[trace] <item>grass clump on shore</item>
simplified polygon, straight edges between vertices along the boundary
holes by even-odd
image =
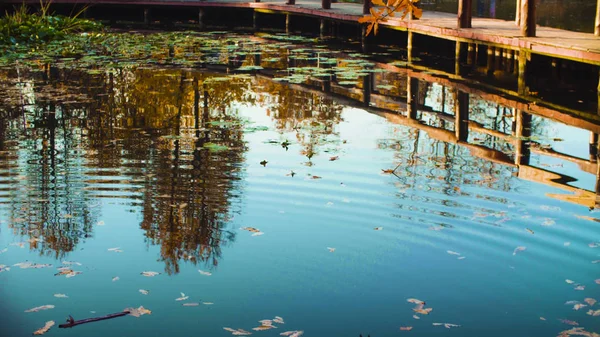
[[[32,14],[24,4],[19,7],[12,13],[6,13],[5,16],[0,18],[0,49],[14,49],[20,46],[35,46],[41,44],[64,39],[71,34],[75,34],[83,32],[98,31],[102,29],[101,23],[90,20],[79,18],[84,9],[71,16],[53,15],[49,10],[50,2],[42,3],[39,11]]]

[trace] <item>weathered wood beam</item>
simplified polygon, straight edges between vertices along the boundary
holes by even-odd
[[[594,33],[596,36],[600,36],[600,0],[597,0],[597,7],[595,21],[595,26]]]
[[[521,0],[521,32],[523,36],[528,37],[536,37],[536,7],[535,0]]]
[[[322,9],[331,9],[331,0],[322,0]]]
[[[459,0],[458,5],[458,28],[471,28],[472,26],[471,22],[472,20],[471,18],[472,0]]]

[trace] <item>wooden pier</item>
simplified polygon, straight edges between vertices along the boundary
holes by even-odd
[[[566,59],[600,66],[600,0],[595,22],[590,22],[590,27],[595,27],[595,34],[575,32],[545,27],[537,27],[531,24],[535,19],[533,0],[518,0],[517,13],[517,22],[494,19],[474,18],[470,16],[471,0],[459,0],[459,16],[447,13],[424,11],[422,18],[415,20],[394,18],[381,23],[386,28],[410,32],[409,38],[416,34],[433,36],[437,38],[469,43],[491,45],[525,54],[538,54],[561,59]],[[148,22],[152,11],[165,7],[185,7],[198,10],[198,22],[202,25],[203,9],[212,8],[245,8],[261,13],[286,15],[286,24],[293,20],[293,16],[304,16],[358,25],[358,20],[369,7],[362,4],[350,3],[331,3],[331,0],[290,0],[286,1],[276,0],[257,0],[253,2],[234,0],[207,1],[203,0],[53,0],[53,4],[63,4],[105,6],[138,6]],[[39,4],[38,0],[3,0],[5,4],[20,4],[24,2],[33,5]]]

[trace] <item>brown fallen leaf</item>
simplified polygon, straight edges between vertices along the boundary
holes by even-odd
[[[395,170],[393,169],[381,169],[382,173],[385,174],[390,174],[394,173]]]
[[[33,335],[42,335],[48,331],[51,327],[55,325],[55,322],[53,321],[47,321],[43,327],[33,332]]]
[[[329,161],[334,161],[339,159],[339,156],[333,156],[329,158]]]
[[[260,230],[256,228],[252,227],[242,227],[239,229],[244,230],[255,233],[260,232]]]
[[[310,179],[322,179],[322,177],[314,175],[310,177],[312,178]]]
[[[596,311],[589,309],[591,310],[588,310],[587,314],[593,316],[600,316],[600,309],[598,310],[594,310]]]
[[[414,309],[412,310],[420,314],[427,315],[434,309],[431,308],[428,308],[424,309]]]
[[[399,330],[404,331],[409,331],[413,329],[413,327],[411,326],[404,326],[399,328],[401,329]]]
[[[597,301],[595,299],[591,298],[586,298],[583,300],[591,306],[593,306]]]
[[[417,304],[425,304],[425,302],[414,298],[410,298],[406,300],[408,301],[406,302]]]
[[[383,227],[375,227],[374,230],[379,231],[383,229]]]

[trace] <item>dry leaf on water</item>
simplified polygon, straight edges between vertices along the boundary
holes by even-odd
[[[256,228],[252,227],[242,227],[239,229],[244,230],[251,232],[256,233],[260,232],[260,230]]]
[[[333,156],[329,158],[329,161],[334,161],[339,159],[339,156]]]
[[[587,314],[593,316],[600,316],[600,310],[594,310],[596,311],[589,309],[591,310],[588,310]]]
[[[52,295],[57,298],[67,298],[69,297],[65,294],[60,294],[61,293],[57,294]]]
[[[144,289],[139,289],[139,292],[144,295],[148,295],[149,293],[149,291]]]
[[[303,335],[304,331],[301,331],[296,330],[292,331],[287,331],[279,334],[282,336],[294,337],[298,337],[302,335]]]
[[[251,329],[257,331],[262,331],[271,329],[275,328],[274,326],[270,325],[261,325],[261,326],[253,328]]]
[[[112,280],[112,282],[118,281],[120,279],[117,275],[117,277],[113,277]]]
[[[413,309],[414,312],[415,310],[415,312],[420,314],[427,315],[433,310],[432,308],[420,309],[415,309],[417,308]]]
[[[524,228],[531,234],[534,234],[534,231],[528,228]]]
[[[275,318],[273,320],[274,323],[282,324],[286,324],[285,323],[283,318],[279,316],[275,316]]]
[[[33,335],[42,335],[48,331],[51,327],[55,325],[55,322],[53,321],[47,321],[43,327],[33,332]]]
[[[461,254],[457,252],[449,250],[446,252],[451,255],[455,255],[460,256]]]
[[[198,271],[199,273],[203,275],[210,276],[213,274],[210,272],[199,270]]]
[[[333,252],[331,253],[335,252],[336,249],[331,247],[327,247],[327,250],[328,248],[329,252]]]
[[[382,173],[385,174],[392,174],[394,171],[394,169],[381,169]]]
[[[399,328],[401,329],[399,330],[404,331],[409,331],[413,329],[413,327],[411,326],[404,326]]]
[[[137,308],[128,308],[124,309],[124,311],[128,311],[130,316],[139,317],[146,314],[151,314],[151,311],[147,309],[142,306],[141,306]]]
[[[211,302],[202,302],[202,304],[207,305],[212,305],[215,303]]]
[[[406,302],[417,304],[425,304],[425,302],[414,298],[410,298],[406,300],[408,301]]]
[[[565,324],[571,325],[574,326],[578,326],[579,324],[579,323],[574,321],[563,319],[559,319],[559,321]]]
[[[594,282],[597,284],[600,284],[600,279],[596,279]]]
[[[575,282],[569,279],[564,280],[567,282],[565,283],[571,284],[575,283]]]
[[[513,252],[513,256],[514,255],[518,254],[516,253],[520,251],[525,251],[526,249],[527,248],[523,246],[519,246],[515,248]]]
[[[593,306],[597,301],[595,299],[591,298],[586,298],[583,300],[591,306]]]
[[[162,273],[151,271],[144,271],[140,274],[146,277],[153,277]]]
[[[419,320],[421,318],[419,316],[415,315],[411,316],[415,319]]]
[[[181,305],[188,307],[199,306],[199,303],[197,302],[191,302],[189,303],[184,303]]]
[[[42,305],[44,306],[40,306],[26,310],[25,311],[26,313],[33,312],[37,312],[43,310],[47,310],[55,308],[55,306],[53,305]]]
[[[583,304],[579,303],[581,304],[575,304],[573,308],[574,310],[578,310],[584,307],[587,307],[587,305]]]
[[[578,290],[581,291],[585,290],[585,286],[581,285],[579,285],[575,287],[574,290]]]
[[[374,230],[379,231],[383,229],[383,227],[375,227]]]
[[[180,297],[174,300],[176,300],[177,301],[181,301],[186,300],[190,297],[188,296],[187,296],[183,293],[181,291],[180,295],[181,293],[181,297]]]
[[[121,247],[116,247],[107,249],[109,252],[115,252],[119,253],[124,252],[119,248]]]
[[[543,317],[540,317],[540,320],[545,321],[547,320]]]

